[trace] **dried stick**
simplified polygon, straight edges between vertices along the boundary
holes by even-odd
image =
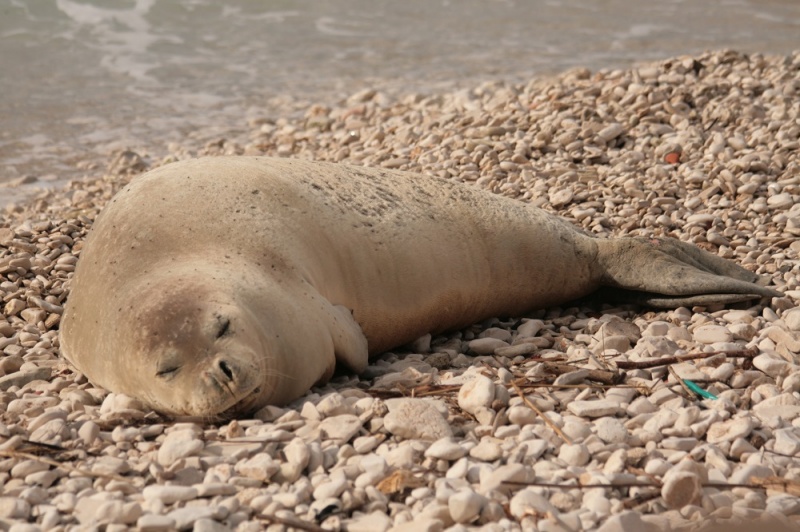
[[[311,532],[328,532],[327,530],[313,523],[297,519],[282,518],[274,515],[267,515],[262,513],[259,517],[266,521],[288,527]]]
[[[691,360],[709,358],[716,355],[723,354],[730,357],[749,358],[755,358],[759,353],[757,348],[753,347],[745,350],[725,350],[702,353],[691,353],[683,355],[670,356],[652,360],[636,361],[617,361],[616,364],[619,369],[629,370],[632,369],[644,369],[680,363]]]
[[[688,396],[686,399],[691,400],[696,397],[696,395],[677,374],[674,369],[670,366],[668,366],[668,370],[671,375],[675,378],[677,382],[684,390]]]
[[[572,443],[570,439],[562,432],[560,428],[556,425],[526,397],[518,385],[512,381],[511,383],[514,389],[525,404],[540,416],[546,424],[558,434],[567,444],[571,445]]]
[[[603,384],[612,385],[619,383],[623,377],[619,373],[605,370],[590,369],[587,375],[587,379],[603,383]],[[559,375],[572,372],[583,369],[572,365],[549,362],[542,362],[546,371]]]

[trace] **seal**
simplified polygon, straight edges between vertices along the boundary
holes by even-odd
[[[265,405],[289,402],[330,377],[337,363],[357,372],[365,369],[370,356],[407,343],[424,334],[460,328],[492,316],[510,316],[576,299],[604,286],[626,290],[638,301],[657,307],[733,302],[781,294],[760,284],[756,275],[732,263],[676,240],[636,238],[600,239],[587,235],[564,220],[521,202],[445,180],[401,172],[299,160],[252,157],[212,157],[170,164],[137,177],[111,200],[95,223],[77,264],[60,330],[61,353],[94,384],[136,397],[157,411],[170,415],[231,416],[247,414]]]

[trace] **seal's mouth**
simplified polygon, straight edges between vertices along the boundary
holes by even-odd
[[[243,397],[231,406],[216,415],[221,421],[229,421],[240,417],[244,415],[253,413],[256,409],[256,405],[262,388],[256,386],[250,393]]]

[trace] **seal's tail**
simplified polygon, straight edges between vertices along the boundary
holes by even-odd
[[[692,245],[671,238],[625,238],[610,240],[598,240],[598,261],[604,272],[601,284],[618,290],[623,299],[659,308],[715,304],[725,304],[767,297],[780,297],[784,295],[774,289],[764,286],[768,281],[728,260],[704,251]]]

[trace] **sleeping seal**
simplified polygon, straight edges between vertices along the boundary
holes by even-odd
[[[138,398],[157,411],[168,414],[206,416],[247,414],[264,405],[287,403],[331,375],[337,362],[357,372],[367,367],[369,356],[416,339],[423,334],[462,327],[492,316],[520,314],[528,310],[562,303],[588,294],[603,285],[634,291],[642,302],[660,307],[736,301],[781,295],[756,283],[757,276],[719,257],[672,239],[595,239],[556,217],[520,202],[449,181],[407,173],[298,160],[251,157],[213,157],[170,164],[136,178],[113,198],[96,222],[78,262],[61,327],[61,348],[64,356],[97,385]]]

